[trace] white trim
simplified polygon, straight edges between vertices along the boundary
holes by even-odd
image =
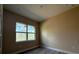
[[[15,54],[20,53],[25,51],[33,49],[38,47],[40,46],[36,46],[26,49],[14,52],[12,53]]]
[[[78,53],[66,51],[60,49],[54,48],[43,46],[45,48],[58,51],[61,52],[67,53],[70,54],[78,54]]]

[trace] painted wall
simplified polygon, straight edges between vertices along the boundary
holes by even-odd
[[[1,34],[2,36],[1,31],[1,15],[0,18],[0,49],[1,47]]]
[[[3,48],[2,53],[14,53],[14,52],[23,50],[35,47],[39,47],[40,43],[39,38],[40,40],[39,36],[40,38],[39,31],[39,22],[35,21],[33,21],[30,19],[26,17],[24,17],[15,13],[12,12],[4,9],[3,17],[4,15],[3,20],[3,35],[2,48],[2,50]],[[25,41],[27,42],[16,43],[16,29],[15,31],[16,27],[16,22],[21,22],[22,23],[34,25],[36,28],[36,40],[34,41],[27,41],[29,42]]]
[[[0,5],[0,50],[1,50],[2,38],[1,28],[2,16],[2,5]]]
[[[1,15],[0,17],[0,49],[1,47]]]
[[[0,3],[0,53],[2,53],[2,29],[1,31],[2,27],[1,29],[2,25],[2,5]]]
[[[56,16],[52,17],[48,19],[44,22],[42,23],[41,27],[41,31],[42,43],[44,46],[53,48],[62,50],[74,53],[79,53],[79,7],[76,7],[63,13]]]

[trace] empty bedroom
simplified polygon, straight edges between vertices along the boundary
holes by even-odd
[[[3,36],[2,45],[2,53],[5,54],[78,54],[79,52],[79,5],[77,4],[7,4],[3,5],[3,31],[2,38]]]

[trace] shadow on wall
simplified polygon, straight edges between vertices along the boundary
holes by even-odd
[[[2,5],[0,5],[0,52],[1,54],[1,50],[2,40],[2,33],[1,28],[2,16]]]
[[[54,17],[52,17],[46,21],[42,24],[41,28],[42,42],[44,46],[52,48],[59,49],[65,51],[67,51],[75,53],[79,53],[79,7],[76,7],[72,9],[61,14]]]

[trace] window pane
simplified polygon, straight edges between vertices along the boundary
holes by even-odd
[[[35,34],[28,33],[28,40],[35,40],[36,38],[35,39]]]
[[[26,33],[16,33],[16,42],[25,41],[26,41]]]
[[[26,32],[26,25],[21,23],[16,23],[16,32]]]
[[[30,25],[28,25],[28,32],[32,32],[35,33],[35,27]]]

